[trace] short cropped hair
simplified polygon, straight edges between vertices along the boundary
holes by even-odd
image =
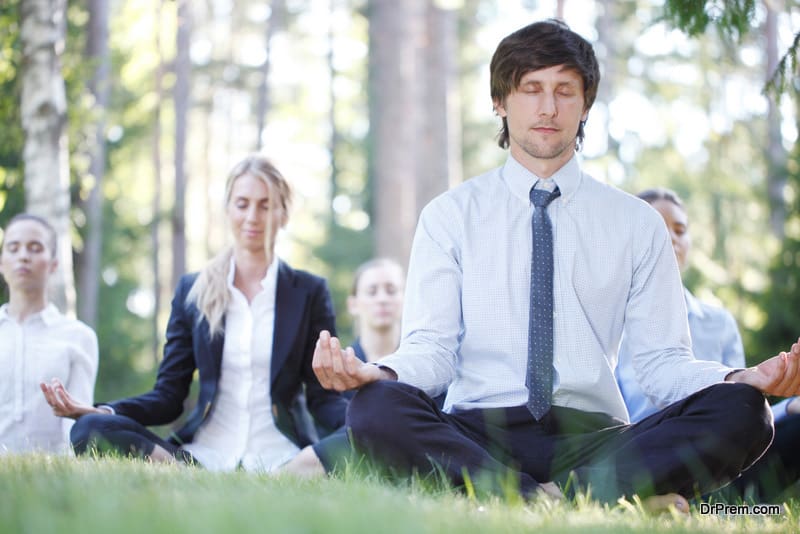
[[[5,227],[6,232],[12,225],[18,222],[25,221],[33,221],[41,225],[46,231],[47,237],[47,241],[45,244],[49,249],[51,253],[51,257],[55,258],[57,254],[57,233],[52,225],[43,217],[29,213],[19,213],[11,218]],[[5,242],[5,231],[4,233],[3,242],[0,242],[0,249]]]
[[[659,187],[644,190],[637,194],[637,197],[651,204],[652,204],[660,200],[665,200],[672,203],[683,210],[685,209],[683,202],[676,192],[670,189]]]

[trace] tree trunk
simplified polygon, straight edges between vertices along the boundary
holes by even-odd
[[[161,256],[160,251],[161,243],[159,234],[161,222],[162,159],[161,144],[162,133],[161,126],[161,115],[163,100],[163,75],[164,67],[161,46],[161,22],[163,11],[163,0],[157,0],[154,11],[154,21],[155,48],[158,59],[155,76],[155,87],[156,101],[154,111],[153,141],[152,146],[153,178],[152,216],[150,231],[152,253],[151,254],[151,265],[153,280],[153,295],[154,301],[151,327],[153,360],[157,363],[161,360],[161,331],[159,320],[162,299],[161,294],[162,289],[160,271]]]
[[[598,117],[593,117],[590,111],[589,121],[603,120],[602,130],[606,132],[606,148],[604,152],[613,154],[613,157],[619,160],[619,144],[610,133],[610,115],[608,107],[616,92],[617,66],[620,56],[618,41],[617,28],[619,17],[615,12],[615,0],[601,0],[599,7],[600,13],[596,22],[598,37],[598,46],[595,47],[604,68],[602,74],[602,80],[599,85],[595,105],[599,104],[604,107],[605,113]]]
[[[766,148],[768,200],[770,211],[770,226],[775,236],[782,240],[785,235],[785,222],[787,215],[784,193],[786,186],[786,152],[783,147],[780,126],[780,113],[777,96],[772,92],[767,92],[768,107],[767,118],[767,125],[768,131]],[[778,64],[778,13],[772,6],[773,2],[764,1],[767,16],[765,26],[765,38],[767,47],[766,80],[770,80]]]
[[[376,0],[368,4],[369,30],[369,110],[371,143],[370,172],[374,187],[373,208],[375,251],[377,255],[393,257],[407,264],[417,216],[417,165],[424,103],[420,81],[425,70],[421,43],[426,31],[427,0]]]
[[[438,8],[435,1],[428,5],[426,50],[423,54],[426,59],[426,75],[419,78],[418,83],[424,84],[424,94],[419,101],[424,107],[424,142],[419,145],[420,157],[418,158],[416,214],[435,197],[462,180],[460,107],[458,85],[457,13],[453,9]]]
[[[66,0],[21,0],[20,5],[22,59],[21,74],[21,121],[25,139],[23,151],[26,211],[45,217],[52,223],[57,232],[59,240],[57,255],[60,267],[50,281],[50,298],[63,311],[74,315],[75,305],[75,293],[72,266],[72,250],[70,234],[70,212],[68,143],[66,132],[67,107],[64,80],[61,71],[61,55],[64,49],[66,32]]]
[[[559,19],[563,20],[564,18],[566,0],[557,0],[556,5],[555,14],[554,16]]]
[[[108,48],[109,16],[109,3],[105,0],[89,0],[88,4],[89,18],[86,51],[86,58],[93,67],[93,74],[87,86],[88,92],[93,96],[94,134],[89,144],[89,172],[92,183],[89,195],[83,207],[86,216],[87,228],[83,250],[80,256],[78,314],[79,318],[94,328],[97,323],[97,316],[102,255],[103,221],[103,194],[102,187],[105,170],[106,149],[105,134],[106,109],[108,104],[109,90],[110,58]]]
[[[340,143],[340,135],[336,120],[337,110],[337,101],[335,89],[335,85],[337,74],[335,63],[335,1],[331,0],[329,6],[328,45],[327,63],[330,80],[329,87],[329,98],[330,102],[329,113],[329,118],[330,136],[329,140],[330,168],[330,186],[328,207],[332,208],[334,200],[338,193],[338,178],[339,172],[337,154]],[[337,222],[334,209],[328,209],[329,217],[328,223],[330,229]]]
[[[370,175],[374,193],[372,205],[376,255],[396,258],[405,264],[408,260],[415,227],[421,209],[434,197],[461,180],[460,127],[460,111],[458,93],[457,17],[454,11],[437,7],[434,0],[377,0],[370,3],[368,11],[369,23],[370,134],[372,146],[370,157]]]
[[[257,109],[256,113],[257,123],[257,131],[256,150],[260,150],[263,146],[263,133],[266,126],[266,119],[270,108],[269,75],[271,67],[271,44],[274,36],[284,29],[286,21],[286,0],[274,0],[271,4],[271,13],[266,25],[265,40],[265,58],[261,68],[261,78],[257,93]]]
[[[180,276],[186,272],[185,196],[186,182],[186,149],[187,127],[190,104],[190,88],[191,62],[189,53],[192,25],[190,5],[189,0],[180,0],[178,8],[178,23],[176,45],[174,97],[175,119],[175,152],[174,156],[175,176],[174,206],[172,218],[172,287],[176,287]]]

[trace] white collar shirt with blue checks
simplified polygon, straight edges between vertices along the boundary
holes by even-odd
[[[695,361],[691,352],[681,280],[663,219],[648,204],[611,186],[599,182],[582,172],[575,156],[550,178],[559,188],[562,195],[547,207],[554,231],[554,405],[605,413],[627,422],[628,414],[613,373],[623,329],[629,338],[636,373],[644,389],[659,398],[676,400],[723,379],[730,369],[716,362]],[[414,238],[407,281],[400,348],[379,362],[395,371],[400,381],[419,387],[432,396],[448,391],[444,410],[520,406],[527,400],[526,375],[529,310],[532,206],[528,194],[539,179],[510,156],[504,166],[469,180],[433,200],[422,212]]]

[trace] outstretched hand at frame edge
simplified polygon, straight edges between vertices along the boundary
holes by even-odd
[[[757,388],[765,394],[782,397],[794,396],[800,394],[800,338],[791,347],[790,352],[783,352],[753,367],[733,372],[726,377],[726,381],[745,383]]]

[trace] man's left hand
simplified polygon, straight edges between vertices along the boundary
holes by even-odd
[[[789,352],[783,352],[753,367],[732,373],[725,379],[728,381],[746,383],[769,395],[787,397],[800,394],[800,339],[792,345]]]

